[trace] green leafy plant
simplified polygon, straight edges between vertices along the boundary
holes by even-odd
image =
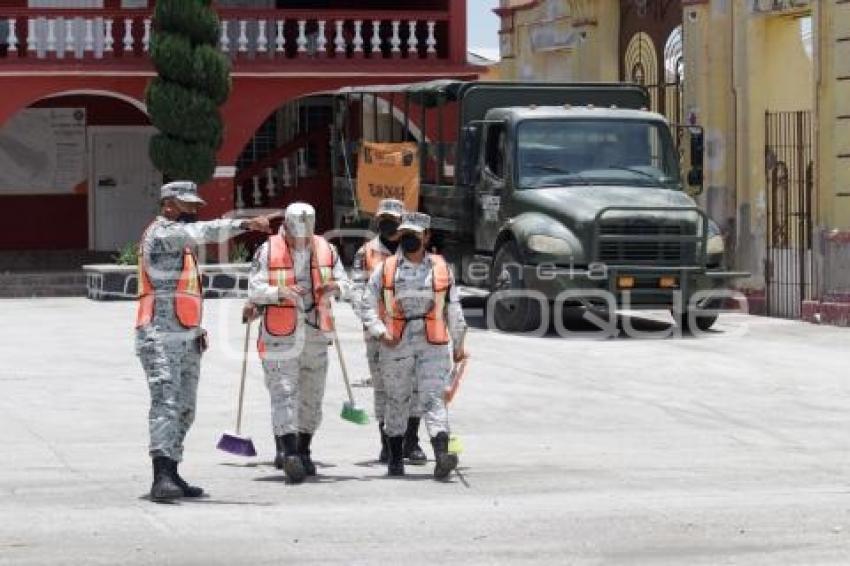
[[[211,9],[209,0],[159,0],[156,4],[154,19],[154,31],[151,44],[151,56],[158,75],[147,85],[146,100],[152,123],[160,132],[150,140],[149,154],[154,164],[167,178],[191,180],[200,184],[212,178],[216,163],[216,153],[223,141],[223,125],[219,108],[228,98],[231,89],[230,62],[217,48],[219,24],[218,15]]]
[[[250,261],[251,255],[249,248],[243,243],[238,242],[230,249],[229,255],[229,259],[230,263],[244,263]]]
[[[138,243],[129,242],[119,249],[116,254],[112,256],[114,262],[118,265],[137,265],[138,261]]]

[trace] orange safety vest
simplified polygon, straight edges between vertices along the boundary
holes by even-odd
[[[433,307],[424,317],[425,322],[426,338],[429,343],[435,345],[444,345],[449,343],[449,336],[448,327],[445,319],[446,295],[449,289],[450,283],[449,271],[447,263],[443,257],[435,254],[431,254],[432,266],[432,286],[434,293]],[[395,278],[399,259],[399,255],[394,255],[387,258],[384,262],[381,301],[379,306],[381,317],[390,334],[396,339],[401,339],[408,321],[405,317],[400,303],[395,295]]]
[[[370,241],[365,244],[365,266],[368,273],[371,274],[376,267],[388,257],[391,255],[391,254],[380,249],[378,245],[375,241]]]
[[[201,323],[203,307],[202,302],[202,284],[195,254],[190,247],[186,246],[183,251],[183,263],[174,296],[174,307],[177,320],[187,329],[198,327]],[[155,297],[155,293],[144,264],[144,253],[140,242],[138,256],[138,305],[136,321],[136,328],[150,324],[153,318]],[[143,243],[147,233],[147,229],[142,238]]]
[[[317,311],[319,329],[325,332],[330,332],[334,329],[330,303],[324,297],[320,287],[333,281],[333,269],[336,259],[331,245],[321,236],[313,236],[313,252],[311,256],[311,276],[314,307]],[[290,251],[283,236],[275,235],[269,239],[269,253],[268,268],[270,285],[280,287],[291,287],[296,285],[295,271]],[[275,336],[288,336],[294,333],[297,322],[297,305],[293,299],[285,299],[278,305],[269,305],[265,310],[264,324],[267,332]]]

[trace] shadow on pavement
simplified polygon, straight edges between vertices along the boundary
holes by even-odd
[[[331,475],[320,474],[319,475],[305,478],[304,483],[334,483],[346,481],[367,481],[372,478],[357,476]],[[282,470],[278,475],[256,477],[251,481],[259,482],[282,483],[291,484],[286,478]]]
[[[569,334],[562,335],[552,316],[545,333],[535,332],[527,334],[544,339],[559,339],[570,338],[606,340],[610,338],[640,340],[679,339],[690,339],[701,338],[686,332],[682,332],[673,321],[661,320],[648,314],[645,316],[637,315],[632,312],[616,315],[615,326],[609,330],[604,329],[585,317],[586,309],[579,307],[564,308],[561,314],[561,328]],[[502,333],[497,328],[488,326],[485,299],[480,297],[465,297],[462,302],[467,323],[470,328]],[[702,332],[707,335],[722,335],[724,331],[715,329]],[[596,313],[600,319],[607,321],[609,317],[604,313]]]
[[[168,505],[179,506],[184,504],[195,505],[236,505],[255,506],[268,507],[276,505],[275,503],[267,502],[239,501],[230,501],[211,498],[208,493],[199,498],[185,498],[169,501],[162,501],[156,502],[152,501],[149,494],[144,494],[138,498],[139,500],[157,504],[158,505]]]
[[[261,466],[266,467],[266,466],[271,467],[273,466],[273,462],[269,461],[270,462],[252,462],[244,463],[226,462],[222,462],[218,464],[226,467],[245,468],[256,468]]]

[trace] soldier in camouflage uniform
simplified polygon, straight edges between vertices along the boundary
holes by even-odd
[[[249,282],[250,302],[264,310],[259,344],[266,383],[271,398],[272,420],[277,450],[275,466],[283,469],[289,482],[299,483],[307,476],[316,475],[316,468],[311,458],[310,442],[321,421],[323,400],[328,364],[329,332],[333,331],[330,300],[331,295],[346,298],[350,290],[350,283],[336,250],[322,238],[314,235],[315,212],[312,206],[304,203],[293,203],[287,207],[281,233],[262,245],[254,257]]]
[[[397,250],[399,235],[397,230],[405,207],[401,201],[393,199],[384,199],[379,204],[375,218],[375,223],[379,234],[360,248],[353,259],[352,268],[352,281],[355,310],[362,319],[363,307],[363,294],[371,273],[387,257],[394,254]],[[380,370],[379,355],[380,340],[370,335],[364,325],[364,338],[370,375],[374,394],[374,406],[382,446],[379,457],[379,462],[388,463],[387,438],[384,425],[386,398],[386,392]],[[427,459],[419,444],[418,432],[421,418],[417,392],[415,389],[411,399],[410,415],[406,431],[403,451],[404,457],[413,464],[424,465]]]
[[[442,256],[426,252],[429,236],[430,216],[418,213],[408,213],[403,216],[399,252],[384,261],[371,275],[364,298],[364,323],[371,335],[381,339],[380,358],[388,400],[385,414],[389,449],[389,476],[404,476],[403,445],[412,392],[418,385],[419,401],[435,454],[435,478],[445,479],[457,465],[457,455],[448,452],[449,424],[443,393],[450,377],[452,363],[463,359],[467,354],[458,344],[466,325],[453,275]]]
[[[161,212],[145,231],[140,242],[139,257],[139,309],[136,325],[136,350],[146,375],[151,395],[151,405],[149,414],[150,454],[153,460],[154,476],[150,497],[155,501],[165,501],[181,497],[200,497],[203,489],[188,484],[179,475],[177,467],[182,458],[184,439],[194,419],[201,355],[206,348],[206,333],[200,325],[202,293],[196,259],[198,245],[224,241],[248,230],[269,232],[269,219],[265,217],[243,220],[223,219],[197,223],[197,210],[205,202],[198,197],[196,184],[182,180],[164,185],[161,190]]]

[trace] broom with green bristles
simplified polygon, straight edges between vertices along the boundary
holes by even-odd
[[[461,382],[466,373],[468,358],[464,357],[460,362],[454,364],[450,378],[450,383],[444,390],[443,397],[446,407],[447,413],[450,405],[457,392]],[[458,435],[452,434],[450,437],[448,451],[454,454],[459,454],[463,452],[463,443]],[[464,328],[459,343],[458,349],[463,352],[467,332],[467,328]]]
[[[332,330],[332,337],[334,348],[336,349],[348,397],[348,401],[344,402],[341,414],[342,419],[356,424],[365,425],[369,424],[369,418],[367,412],[363,409],[358,407],[355,403],[344,357],[340,346],[340,342],[336,328],[335,318],[333,314],[333,309],[334,301],[329,297],[328,302],[333,331]],[[327,283],[329,276],[324,270],[320,270],[321,279],[323,284]]]
[[[337,352],[348,397],[348,401],[344,402],[341,414],[342,419],[349,421],[356,424],[365,425],[369,423],[369,418],[367,412],[363,409],[356,406],[353,395],[343,354],[340,347],[340,343],[335,326],[332,334],[334,346]]]

